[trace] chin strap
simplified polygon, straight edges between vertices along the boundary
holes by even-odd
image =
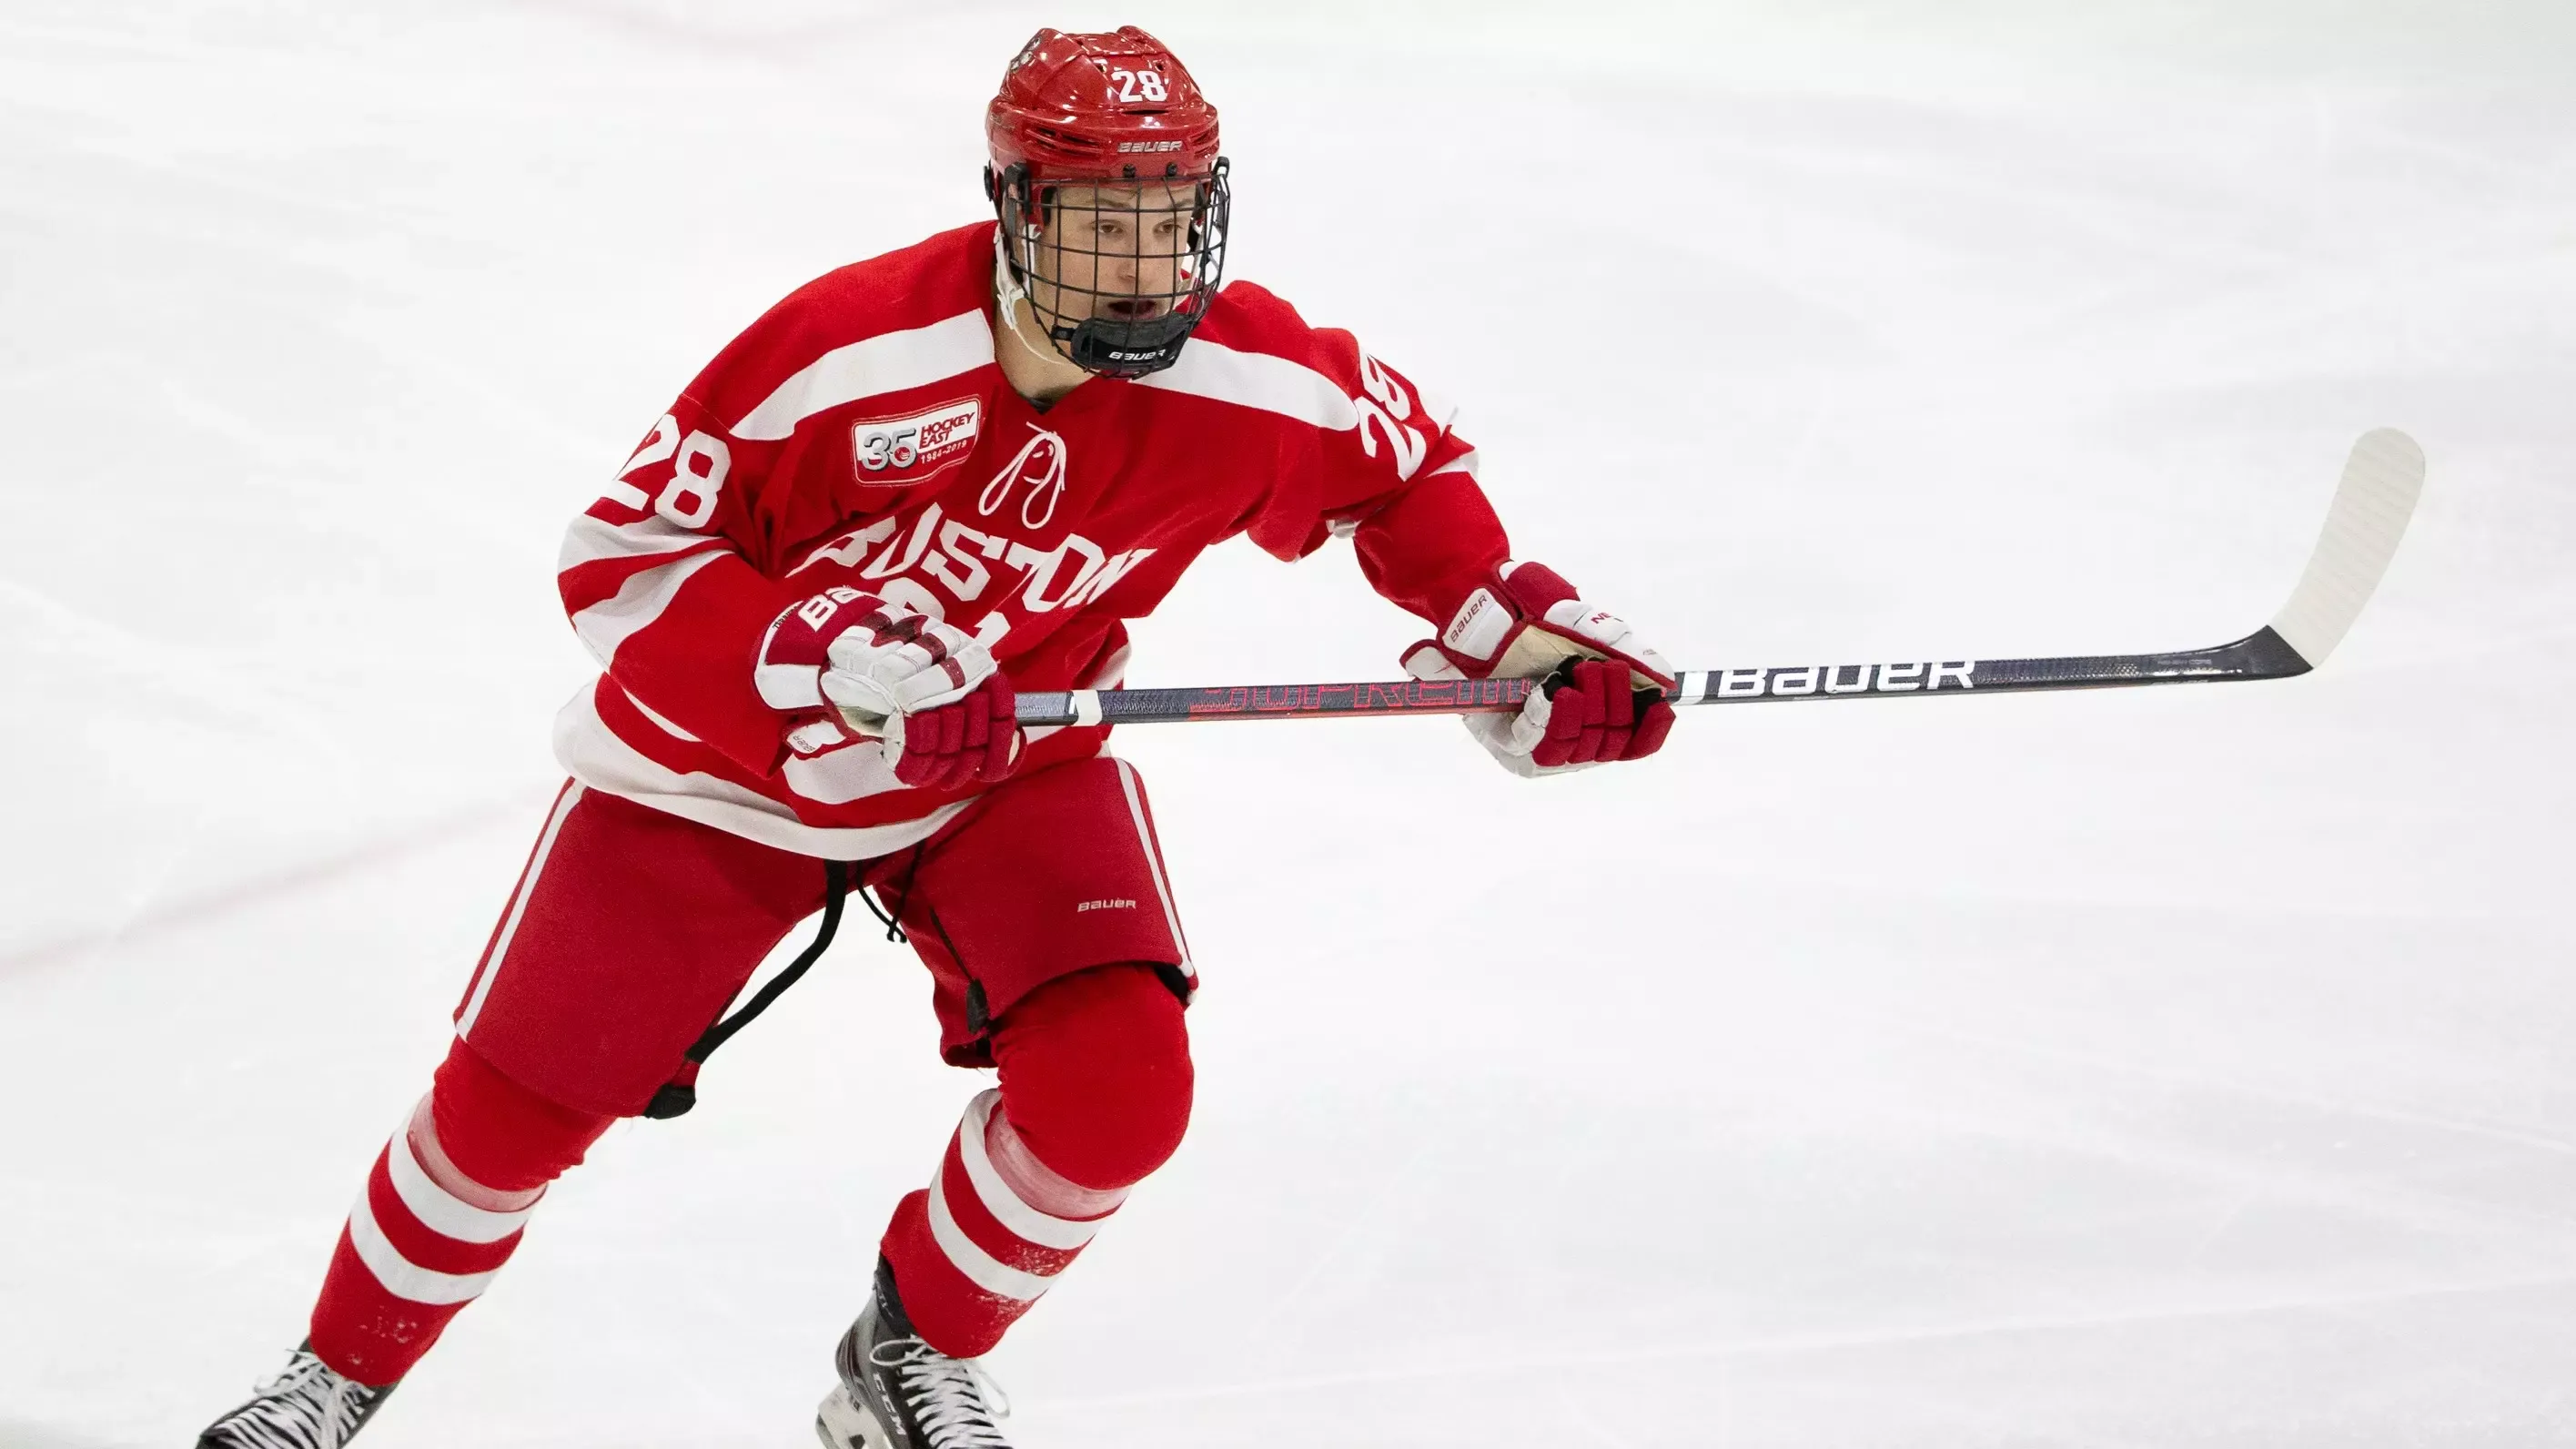
[[[1019,269],[1009,256],[1002,224],[997,222],[995,237],[996,264],[994,281],[997,303],[1010,334],[1031,356],[1043,362],[1071,363],[1071,358],[1059,348],[1042,352],[1027,340],[1019,325],[1019,303],[1029,302],[1029,312],[1034,321],[1036,310],[1019,279]],[[1049,335],[1057,342],[1070,341],[1073,329],[1048,329]]]

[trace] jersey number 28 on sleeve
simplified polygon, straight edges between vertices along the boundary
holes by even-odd
[[[643,445],[619,471],[619,477],[606,491],[605,497],[639,511],[649,504],[668,521],[690,530],[701,529],[713,518],[730,463],[730,451],[724,440],[700,430],[683,434],[675,417],[665,413]],[[624,480],[640,469],[667,461],[672,464],[672,475],[657,497]]]

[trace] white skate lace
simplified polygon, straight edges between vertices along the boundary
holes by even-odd
[[[337,1449],[355,1435],[370,1391],[329,1368],[309,1352],[298,1352],[281,1374],[256,1386],[253,1400],[218,1425],[226,1443],[245,1449]]]
[[[932,1449],[1011,1449],[997,1425],[1010,1414],[1007,1397],[976,1362],[943,1356],[916,1337],[879,1343],[870,1353],[871,1365],[896,1370],[915,1420]]]

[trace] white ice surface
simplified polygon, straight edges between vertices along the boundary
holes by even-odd
[[[2297,574],[2353,437],[2404,426],[2433,459],[2424,506],[2377,599],[2323,673],[2276,686],[1700,712],[1653,764],[1531,785],[1504,777],[1446,721],[1132,731],[1209,988],[1193,1014],[1203,1087],[1193,1139],[995,1358],[1023,1446],[2535,1446],[2576,1441],[2576,941],[2567,919],[2576,586],[2576,13],[2556,0],[1634,4],[1020,4],[11,0],[0,18],[0,1272],[0,1446],[179,1445],[290,1346],[364,1165],[423,1084],[455,996],[542,814],[551,710],[589,671],[551,592],[556,534],[682,382],[752,314],[811,274],[977,216],[980,101],[1030,28],[1138,20],[1176,42],[1224,106],[1241,199],[1235,264],[1458,399],[1519,546],[1592,588],[1687,666],[2210,645],[2256,626]],[[713,1067],[696,1116],[619,1131],[548,1202],[517,1261],[396,1398],[366,1444],[725,1449],[800,1444],[888,1206],[924,1178],[975,1079],[938,1067],[919,967],[863,931]],[[1384,676],[1416,626],[1365,593],[1345,548],[1291,569],[1230,546],[1139,632],[1139,684]]]

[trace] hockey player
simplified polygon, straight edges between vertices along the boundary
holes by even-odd
[[[972,1099],[928,1185],[894,1207],[869,1301],[843,1339],[817,1430],[838,1449],[988,1449],[1005,1444],[977,1362],[1182,1139],[1193,1089],[1183,1012],[1197,982],[1140,779],[1094,725],[1021,730],[1013,691],[1116,687],[1127,665],[1125,620],[1149,613],[1203,549],[1240,533],[1285,560],[1347,535],[1373,588],[1440,629],[1405,658],[1418,677],[1549,677],[1522,713],[1470,721],[1483,745],[1523,775],[1651,754],[1671,725],[1663,661],[1544,566],[1514,562],[1447,407],[1397,371],[1248,282],[1219,289],[1230,199],[1216,113],[1169,50],[1130,27],[1104,35],[1040,31],[1012,61],[987,117],[991,218],[825,275],[760,317],[684,390],[564,538],[559,585],[574,628],[606,670],[557,719],[564,786],[466,989],[430,1091],[376,1160],[332,1256],[304,1345],[256,1397],[203,1431],[199,1449],[326,1449],[346,1443],[514,1251],[543,1193],[619,1117],[684,1110],[726,1007],[794,925],[854,887],[873,892],[928,967],[947,1061],[998,1068],[999,1086]]]

